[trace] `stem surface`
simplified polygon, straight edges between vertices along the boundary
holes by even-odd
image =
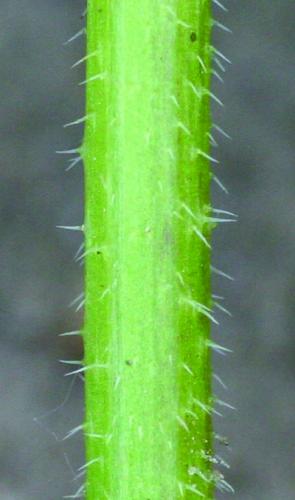
[[[214,483],[212,470],[211,375],[209,338],[211,311],[210,270],[210,237],[211,233],[209,147],[210,121],[211,15],[210,0],[88,0],[87,28],[86,123],[82,153],[85,165],[85,283],[86,293],[84,334],[86,411],[85,422],[87,479],[86,484],[86,500],[160,500],[213,498]]]

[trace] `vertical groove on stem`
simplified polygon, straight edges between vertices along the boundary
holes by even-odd
[[[85,227],[86,259],[85,286],[86,290],[84,344],[86,414],[85,419],[87,485],[86,500],[110,499],[115,500],[154,500],[203,497],[209,499],[213,498],[214,482],[211,467],[211,369],[208,343],[211,316],[210,267],[210,189],[209,148],[210,112],[209,108],[211,55],[210,32],[212,23],[209,0],[88,0],[87,29],[87,119],[82,153],[85,165]]]

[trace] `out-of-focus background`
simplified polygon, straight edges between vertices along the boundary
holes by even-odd
[[[1,80],[0,87],[1,166],[0,309],[1,336],[0,365],[0,500],[57,500],[80,489],[81,478],[75,478],[78,468],[85,462],[80,434],[64,440],[67,432],[82,422],[83,385],[81,379],[64,376],[72,367],[59,363],[59,359],[81,359],[82,347],[77,337],[58,337],[59,333],[79,328],[83,315],[68,304],[82,291],[82,268],[72,260],[81,241],[80,234],[56,229],[57,225],[76,225],[82,222],[83,179],[81,165],[66,173],[67,157],[55,155],[55,151],[76,147],[81,142],[82,126],[63,129],[62,125],[83,115],[84,97],[82,87],[77,85],[84,77],[83,65],[71,70],[70,66],[83,55],[85,41],[83,35],[67,46],[63,43],[84,26],[81,16],[86,4],[81,0],[10,0],[1,7],[0,26]],[[214,279],[214,292],[225,297],[224,304],[233,312],[233,318],[219,316],[222,325],[214,332],[214,339],[235,352],[227,356],[217,356],[214,362],[216,372],[228,386],[227,390],[215,384],[218,397],[237,407],[236,412],[222,407],[224,417],[215,419],[216,430],[229,444],[216,444],[216,451],[232,465],[230,470],[225,469],[225,476],[235,489],[238,500],[291,500],[295,498],[295,342],[294,329],[295,171],[294,167],[295,99],[295,69],[294,60],[295,38],[295,10],[293,0],[247,0],[223,0],[227,13],[215,4],[215,18],[234,32],[228,34],[220,25],[214,28],[214,45],[233,61],[231,65],[225,62],[224,85],[214,80],[214,91],[225,105],[222,110],[214,108],[214,121],[233,137],[229,141],[216,130],[214,134],[220,145],[215,155],[221,162],[214,171],[230,192],[228,196],[214,185],[214,206],[239,213],[239,224],[224,225],[215,231],[214,266],[235,277],[235,282],[216,275]],[[231,498],[230,493],[218,494],[218,498]]]

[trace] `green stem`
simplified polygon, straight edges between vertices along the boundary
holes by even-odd
[[[213,498],[214,476],[212,471],[211,376],[209,337],[211,310],[210,273],[210,234],[213,226],[210,216],[210,178],[209,160],[211,47],[210,36],[212,21],[209,0],[88,0],[86,97],[87,101],[87,119],[82,152],[85,164],[85,187],[86,295],[84,335],[86,412],[85,423],[87,475],[86,500],[171,500],[181,498]]]

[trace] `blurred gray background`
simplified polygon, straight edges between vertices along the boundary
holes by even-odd
[[[0,366],[0,500],[57,500],[78,490],[82,478],[75,479],[76,471],[84,462],[81,435],[63,440],[68,431],[82,422],[82,380],[63,376],[69,370],[58,359],[81,359],[83,347],[77,338],[58,337],[58,333],[79,328],[82,318],[69,304],[82,290],[82,268],[72,261],[81,240],[80,234],[55,229],[58,224],[73,225],[82,223],[83,180],[81,166],[66,174],[67,158],[56,155],[54,151],[75,147],[81,142],[82,126],[64,129],[62,125],[83,115],[84,97],[82,88],[77,85],[84,77],[83,66],[71,71],[70,66],[83,55],[85,40],[81,37],[68,46],[63,43],[83,27],[81,15],[85,7],[83,0],[11,0],[2,3],[0,23],[1,79],[0,88],[1,110],[1,186],[1,238],[0,311],[1,333]],[[235,277],[235,281],[214,276],[214,292],[225,297],[224,303],[233,312],[233,318],[219,316],[222,325],[214,332],[214,340],[234,350],[233,355],[215,357],[215,371],[229,387],[225,390],[217,384],[215,390],[220,398],[237,407],[236,412],[223,408],[224,417],[215,419],[216,432],[228,439],[229,445],[216,444],[216,451],[232,465],[225,475],[235,489],[238,500],[295,500],[295,378],[294,295],[294,194],[295,70],[294,59],[295,37],[295,8],[292,0],[222,0],[229,9],[226,13],[216,6],[216,18],[232,30],[232,35],[217,27],[214,31],[214,44],[232,60],[224,76],[225,84],[214,81],[214,92],[225,102],[224,110],[214,109],[214,121],[232,136],[231,141],[215,133],[220,145],[215,155],[222,163],[214,169],[216,174],[229,190],[228,196],[214,185],[214,206],[239,213],[239,224],[223,225],[215,230],[214,265]],[[232,498],[226,492],[217,498]]]

